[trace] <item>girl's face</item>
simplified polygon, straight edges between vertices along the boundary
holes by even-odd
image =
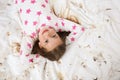
[[[55,48],[63,43],[61,39],[54,29],[49,27],[43,27],[40,32],[39,35],[39,42],[40,40],[39,44],[40,48],[43,48],[47,50],[48,52],[53,50]]]

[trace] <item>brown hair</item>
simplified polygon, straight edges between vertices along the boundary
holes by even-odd
[[[49,52],[47,52],[44,48],[40,48],[38,42],[39,44],[39,40],[36,40],[36,41],[33,47],[31,54],[39,54],[44,57],[52,61],[57,61],[62,57],[65,52],[66,48],[66,42],[65,44],[66,36],[68,36],[70,32],[57,32],[61,39],[62,39],[63,43],[63,44],[60,45],[53,50]]]

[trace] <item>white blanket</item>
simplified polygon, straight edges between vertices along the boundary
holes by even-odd
[[[1,3],[2,5],[0,8],[0,34],[1,32],[0,39],[0,51],[1,49],[0,56],[0,80],[5,80],[3,79],[10,80],[120,80],[120,46],[119,48],[120,40],[120,18],[119,10],[120,12],[119,1],[120,0],[99,0],[101,1],[95,0],[68,0],[66,1],[68,5],[64,4],[64,0],[58,1],[60,0],[51,0],[52,5],[54,5],[55,11],[57,15],[62,15],[62,17],[66,18],[70,15],[72,15],[78,19],[78,22],[82,24],[87,26],[91,26],[90,28],[86,30],[84,34],[74,43],[69,46],[67,46],[67,50],[65,54],[60,60],[59,62],[52,62],[42,57],[40,57],[39,63],[34,63],[29,66],[25,66],[21,65],[18,54],[22,36],[20,26],[16,16],[14,14],[13,16],[14,10],[10,5],[11,1],[13,0],[6,1],[8,0],[5,1],[0,1],[0,5]],[[62,14],[64,10],[64,6],[67,6],[71,12],[68,16]],[[62,5],[62,6],[58,3],[61,3],[65,5]]]

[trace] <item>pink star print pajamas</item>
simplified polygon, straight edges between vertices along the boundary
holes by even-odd
[[[57,32],[60,31],[69,31],[71,32],[69,36],[67,38],[70,43],[76,40],[84,31],[84,27],[81,26],[75,23],[65,19],[59,18],[53,14],[53,13],[50,7],[49,2],[48,0],[15,0],[15,4],[19,12],[20,19],[22,23],[23,26],[21,26],[22,29],[25,34],[25,37],[23,37],[21,45],[20,52],[21,58],[23,62],[33,62],[34,60],[34,59],[38,58],[38,54],[34,56],[33,56],[30,54],[33,46],[34,45],[34,41],[36,40],[38,36],[38,32],[40,31],[41,27],[45,27],[43,26],[48,25],[54,28]]]

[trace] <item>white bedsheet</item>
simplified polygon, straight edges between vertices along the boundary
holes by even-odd
[[[22,36],[20,32],[21,31],[20,26],[18,23],[17,18],[15,21],[15,16],[11,16],[10,13],[12,12],[9,4],[12,0],[7,1],[7,0],[4,1],[0,0],[0,4],[3,4],[0,8],[0,34],[1,32],[0,39],[0,80],[5,80],[3,79],[10,80],[120,80],[120,46],[119,48],[120,42],[120,13],[120,9],[119,5],[120,1],[118,0],[99,0],[101,1],[95,0],[78,0],[72,1],[69,6],[71,11],[75,12],[71,14],[73,14],[86,26],[92,25],[94,26],[89,29],[87,29],[83,35],[76,42],[71,45],[67,47],[67,50],[65,54],[60,60],[59,62],[52,62],[41,57],[39,63],[34,63],[29,66],[25,66],[21,65],[18,54],[19,50],[19,44],[21,41]],[[77,1],[82,4],[82,9],[78,8],[78,5],[74,6],[73,3],[78,4]],[[55,10],[60,14],[59,10]],[[54,2],[55,4],[55,0],[53,0]]]

